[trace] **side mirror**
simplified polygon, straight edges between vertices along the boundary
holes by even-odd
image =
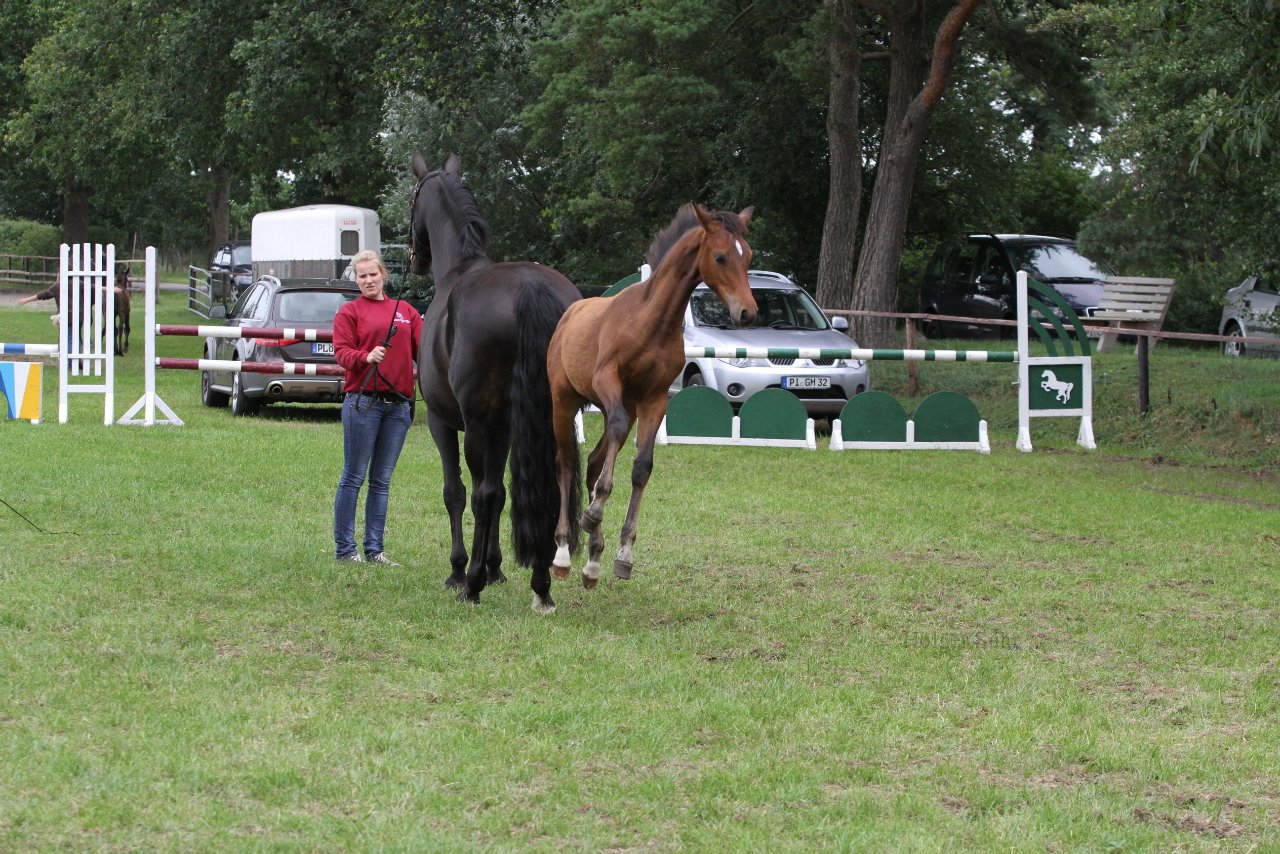
[[[848,318],[842,315],[837,315],[831,319],[831,325],[836,331],[847,332],[850,327]]]
[[[209,319],[225,319],[227,316],[227,309],[225,305],[219,304],[215,304],[210,307],[209,314]]]

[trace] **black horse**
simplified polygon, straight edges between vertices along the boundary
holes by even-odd
[[[534,611],[553,612],[550,572],[560,500],[546,358],[548,342],[567,306],[581,297],[576,287],[558,271],[533,262],[493,262],[485,253],[490,230],[471,191],[461,182],[459,156],[451,155],[442,169],[429,170],[420,153],[414,153],[413,168],[418,180],[411,202],[410,253],[413,272],[434,275],[435,294],[425,315],[418,364],[420,390],[427,407],[427,423],[441,458],[444,480],[443,494],[451,525],[451,573],[445,586],[460,587],[458,599],[476,602],[486,584],[504,581],[498,525],[506,499],[505,473],[510,456],[513,542],[517,563],[531,568]],[[460,431],[472,483],[473,540],[469,568],[462,524],[466,493],[460,474],[458,435]]]

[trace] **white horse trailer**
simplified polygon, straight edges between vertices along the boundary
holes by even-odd
[[[346,205],[318,204],[281,210],[263,212],[253,216],[251,257],[254,277],[270,275],[280,278],[340,278],[355,254],[366,249],[381,250],[379,219],[374,210]]]

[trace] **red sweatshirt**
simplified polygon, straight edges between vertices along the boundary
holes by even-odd
[[[340,308],[335,317],[333,331],[335,360],[346,369],[344,391],[351,392],[359,391],[367,373],[372,370],[372,365],[366,361],[368,354],[386,338],[394,310],[396,331],[390,340],[385,357],[377,367],[377,372],[364,387],[364,392],[382,392],[395,391],[411,399],[415,393],[414,373],[422,327],[422,316],[407,302],[389,298],[374,301],[362,295]]]

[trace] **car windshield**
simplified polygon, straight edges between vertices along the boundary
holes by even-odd
[[[232,262],[233,266],[249,266],[251,263],[251,246],[246,245],[232,247]]]
[[[357,294],[349,291],[337,290],[326,290],[322,291],[287,291],[279,295],[277,310],[278,322],[309,323],[331,324],[338,309],[344,304],[354,299]]]
[[[813,330],[826,330],[829,325],[825,316],[807,292],[797,289],[752,288],[752,292],[757,304],[758,312],[754,327]],[[695,325],[717,328],[732,328],[727,310],[718,296],[708,289],[698,289],[691,298],[691,306]]]
[[[1112,271],[1080,254],[1070,244],[1006,244],[1015,268],[1024,271],[1033,278],[1040,281],[1094,281],[1106,278]]]

